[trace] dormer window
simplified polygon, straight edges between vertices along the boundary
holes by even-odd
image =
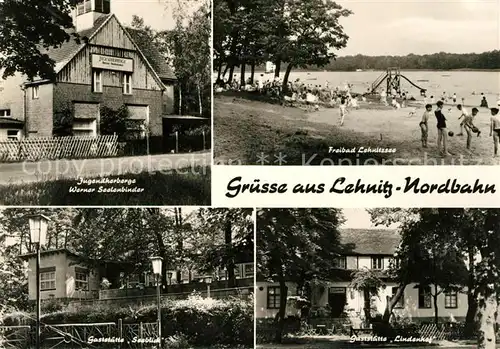
[[[91,0],[81,0],[77,5],[77,15],[82,15],[82,14],[90,12],[92,9]]]

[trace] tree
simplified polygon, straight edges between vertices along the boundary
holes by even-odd
[[[282,20],[286,23],[286,36],[287,40],[282,44],[280,57],[283,61],[288,63],[283,82],[283,90],[286,91],[288,80],[291,70],[295,67],[305,68],[310,65],[314,65],[322,67],[329,63],[331,59],[337,57],[333,50],[339,50],[347,45],[348,36],[343,32],[343,28],[339,22],[339,18],[348,16],[352,13],[350,10],[344,9],[334,1],[312,0],[305,1],[295,0],[287,0],[285,3]]]
[[[172,55],[171,62],[178,80],[178,106],[179,114],[190,113],[196,113],[200,115],[210,115],[211,85],[211,72],[210,63],[211,55],[210,51],[211,27],[211,9],[209,3],[204,2],[196,12],[191,16],[186,26],[183,16],[177,18],[175,28],[168,32],[161,32],[157,34],[157,40],[162,41]]]
[[[495,348],[495,319],[500,291],[498,281],[500,274],[500,209],[413,209],[409,210],[395,209],[375,209],[370,212],[377,222],[389,224],[393,222],[404,223],[409,220],[430,226],[435,225],[438,221],[442,233],[446,235],[449,247],[454,247],[468,264],[468,274],[467,283],[468,291],[469,307],[466,320],[474,322],[466,324],[471,328],[478,330],[478,348],[485,349]]]
[[[55,0],[48,2],[33,0],[20,1],[16,0],[2,0],[0,4],[0,69],[4,69],[3,74],[4,79],[18,72],[24,74],[31,80],[37,77],[44,79],[55,79],[54,62],[44,51],[49,48],[57,47],[70,40],[79,40],[78,34],[70,34],[69,30],[73,27],[71,15],[71,11],[78,1],[74,0]]]
[[[341,249],[338,228],[343,223],[343,217],[339,209],[259,209],[257,213],[257,274],[259,278],[263,278],[270,281],[279,283],[281,297],[279,309],[275,321],[275,341],[281,342],[283,332],[288,288],[286,284],[287,281],[297,283],[299,291],[307,283],[314,279],[326,278],[333,269],[332,260],[339,255]]]
[[[371,322],[372,317],[371,314],[371,300],[372,296],[379,296],[379,289],[384,286],[384,282],[382,280],[383,275],[381,275],[380,271],[376,271],[365,268],[357,270],[352,273],[351,287],[355,290],[363,293],[364,304],[365,326],[368,328]]]
[[[202,266],[202,270],[207,271],[213,270],[218,267],[224,267],[227,271],[228,276],[227,279],[228,283],[227,287],[235,287],[235,265],[237,258],[253,259],[254,243],[253,234],[254,236],[252,209],[201,209],[199,214],[203,228],[202,232],[203,238],[197,239],[198,243],[196,247],[201,253],[200,262]]]

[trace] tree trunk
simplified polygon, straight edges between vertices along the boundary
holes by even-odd
[[[228,67],[230,66],[226,64],[224,71],[222,75],[222,79],[224,79],[225,76],[230,67]]]
[[[182,219],[182,213],[181,208],[174,207],[175,230],[177,242],[177,250],[178,258],[182,260],[183,248],[183,237],[181,233]],[[176,272],[176,276],[177,282],[181,285],[182,285],[181,278],[181,270],[178,269]]]
[[[464,333],[464,338],[472,338],[477,328],[476,317],[478,305],[477,302],[475,280],[474,274],[475,272],[475,266],[474,264],[475,252],[473,248],[469,247],[468,251],[469,269],[468,271],[469,275],[467,296],[468,298],[468,307],[466,316],[465,320]]]
[[[251,69],[250,84],[253,84],[254,82],[255,67],[255,63],[254,61],[251,65]]]
[[[495,292],[493,292],[484,299],[480,301],[480,303],[478,306],[478,321],[479,325],[478,336],[478,349],[494,349],[496,348],[495,317],[497,310],[498,305]]]
[[[366,288],[364,290],[363,288],[364,305],[365,325],[368,328],[371,322],[371,301],[370,290]]]
[[[285,95],[288,91],[288,82],[290,73],[293,67],[293,66],[290,62],[290,65],[289,63],[286,69],[286,72],[284,77],[282,87],[283,95]]]
[[[229,74],[228,83],[231,83],[233,78],[234,71],[235,65],[231,65],[230,69],[229,70]]]
[[[281,65],[281,60],[277,60],[275,64],[275,77],[279,77],[280,73]]]
[[[223,66],[222,59],[218,66],[218,72],[217,76],[216,83],[220,84],[222,79],[221,80],[222,76],[221,78],[222,70],[222,64]]]
[[[224,229],[225,239],[225,245],[226,249],[227,263],[226,267],[228,274],[228,288],[232,288],[235,287],[235,265],[233,253],[232,238],[232,224],[230,220],[226,220]]]
[[[438,286],[436,285],[434,285],[434,293],[432,294],[434,306],[434,321],[437,328],[439,325],[438,306],[437,299],[439,294],[438,291]]]
[[[241,68],[240,79],[240,86],[243,87],[246,85],[245,77],[245,73],[246,65],[243,61],[241,64],[240,70]]]
[[[279,283],[280,291],[280,304],[278,312],[275,318],[275,330],[276,328],[275,337],[275,343],[281,343],[284,329],[285,322],[286,308],[288,288],[287,287],[284,278],[280,277]]]
[[[199,111],[199,114],[201,117],[203,109],[202,104],[202,98],[200,85],[198,83],[197,87],[198,93]]]
[[[401,298],[403,296],[405,288],[406,288],[406,284],[399,284],[396,293],[393,297],[387,296],[386,297],[386,307],[383,314],[382,321],[386,324],[388,324],[394,308]]]
[[[180,83],[179,88],[179,115],[182,115],[182,86]]]

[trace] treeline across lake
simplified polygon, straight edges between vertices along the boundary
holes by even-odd
[[[404,70],[420,69],[427,70],[445,70],[474,69],[493,70],[500,69],[500,50],[494,50],[488,52],[478,53],[458,54],[441,52],[427,55],[419,55],[411,54],[404,56],[368,56],[364,55],[346,56],[339,57],[322,67],[314,66],[308,66],[306,70],[349,71],[354,71],[358,69],[367,70],[384,70],[390,67],[399,67]],[[265,69],[262,65],[259,69]]]

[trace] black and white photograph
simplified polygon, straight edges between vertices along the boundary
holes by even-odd
[[[57,0],[49,2],[2,0],[0,7],[0,205],[210,205],[211,128],[211,2],[187,0]]]
[[[257,227],[256,231],[257,261],[255,298],[256,302],[256,328],[257,348],[323,348],[327,349],[364,348],[448,348],[491,349],[500,348],[499,274],[500,262],[500,210],[475,208],[404,208],[343,209],[329,208],[305,209],[263,208],[257,210]]]
[[[214,47],[212,79],[214,87],[214,158],[217,164],[236,165],[498,165],[500,89],[499,17],[500,7],[497,0],[440,0],[434,1],[382,0],[238,1],[214,0]]]
[[[254,347],[254,209],[218,209],[187,207],[166,208],[35,208],[23,209],[9,208],[0,210],[0,347],[10,349],[37,348],[91,348],[248,349]]]

